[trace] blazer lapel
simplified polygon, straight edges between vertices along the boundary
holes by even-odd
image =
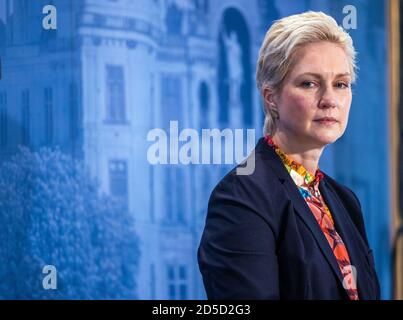
[[[282,183],[286,190],[294,207],[295,211],[304,222],[314,237],[320,249],[336,276],[342,284],[343,280],[341,272],[339,268],[335,257],[327,240],[313,214],[305,201],[299,191],[298,188],[290,176],[281,160],[270,146],[266,142],[262,137],[257,146],[256,151],[262,153],[262,158],[268,160],[267,162],[272,168],[274,172]]]
[[[366,246],[360,238],[358,232],[345,208],[339,199],[337,194],[326,181],[326,178],[321,181],[319,189],[325,202],[333,216],[335,223],[335,227],[342,239],[345,245],[350,258],[350,264],[356,268],[356,279],[359,298],[364,299],[368,298],[367,294],[369,294],[368,281],[365,281],[364,272],[366,272],[366,268],[362,265],[366,258],[366,252],[362,251]]]
[[[333,252],[324,234],[309,207],[303,198],[294,182],[290,179],[290,180],[285,182],[284,185],[290,197],[296,212],[299,216],[304,222],[307,226],[316,240],[319,247],[335,274],[342,284],[343,280],[342,275],[335,257]]]

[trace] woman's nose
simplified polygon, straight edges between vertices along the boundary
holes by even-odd
[[[322,94],[319,105],[320,108],[333,108],[337,106],[338,104],[333,88],[325,88],[322,93]]]

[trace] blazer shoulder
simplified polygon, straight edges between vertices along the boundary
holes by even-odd
[[[225,194],[231,194],[237,196],[237,198],[241,200],[252,201],[262,198],[269,200],[274,197],[277,199],[283,190],[281,187],[281,183],[271,167],[266,160],[262,158],[259,152],[255,152],[253,161],[254,169],[247,174],[243,174],[237,169],[244,169],[244,163],[239,164],[231,170],[216,184],[211,193],[210,198]],[[251,157],[247,157],[248,161]]]
[[[257,155],[255,171],[249,175],[239,175],[236,170],[239,166],[234,168],[221,179],[211,192],[208,204],[208,212],[207,217],[211,216],[210,213],[215,212],[217,208],[221,208],[225,207],[229,209],[220,212],[231,217],[234,213],[232,208],[243,208],[243,212],[253,214],[259,216],[270,225],[276,234],[282,219],[282,214],[287,208],[289,204],[289,200],[278,178],[269,166],[261,159]]]

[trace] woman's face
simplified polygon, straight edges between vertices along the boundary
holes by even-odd
[[[294,57],[294,65],[284,80],[280,92],[272,98],[277,106],[279,117],[277,121],[277,130],[281,131],[289,138],[310,147],[321,147],[334,142],[344,133],[347,125],[349,112],[352,99],[351,82],[351,76],[347,57],[343,49],[334,43],[326,42],[319,42],[306,45],[297,50]]]

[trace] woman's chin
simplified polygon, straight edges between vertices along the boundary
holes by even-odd
[[[325,132],[321,133],[316,133],[315,136],[315,140],[321,145],[326,145],[334,143],[340,136],[340,134],[335,132]]]

